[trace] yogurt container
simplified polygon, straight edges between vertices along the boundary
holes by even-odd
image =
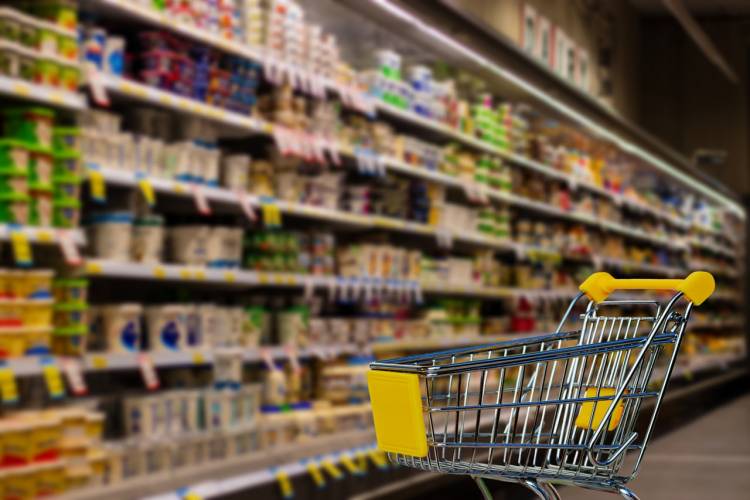
[[[75,327],[80,327],[88,324],[88,304],[81,302],[70,302],[66,303],[57,303],[54,307],[54,324],[60,328]]]
[[[0,167],[0,193],[14,193],[22,195],[27,195],[29,190],[27,169],[13,166],[9,166],[7,167]]]
[[[19,140],[9,139],[0,139],[0,167],[11,167],[26,170],[29,164],[29,155],[28,146]]]
[[[143,339],[141,327],[141,317],[143,310],[141,304],[129,303],[124,304],[103,306],[101,309],[101,318],[102,332],[109,352],[136,352],[140,350],[143,344]]]
[[[56,355],[65,356],[83,356],[87,351],[87,337],[88,325],[73,326],[55,329],[52,338],[52,350]]]
[[[54,271],[45,269],[32,269],[21,271],[8,271],[10,289],[9,289],[11,297],[26,299],[52,299],[52,280],[54,275]]]
[[[53,170],[54,176],[61,178],[80,178],[83,172],[83,168],[81,154],[76,151],[68,151],[61,153],[56,153],[54,156],[54,168]]]
[[[46,108],[36,107],[30,108],[9,108],[4,110],[5,125],[4,129],[6,134],[12,137],[25,142],[48,149],[53,146],[52,137],[52,132],[55,113],[51,110]]]
[[[136,219],[133,226],[133,231],[131,247],[131,255],[133,260],[137,262],[152,263],[157,263],[162,261],[164,234],[164,218],[158,215],[153,215]]]
[[[54,202],[51,190],[37,189],[33,189],[31,192],[30,213],[30,223],[34,225],[48,227],[53,225],[54,219]]]
[[[6,223],[24,225],[28,224],[29,220],[29,211],[30,197],[26,195],[11,192],[11,193],[0,194],[0,223]]]
[[[64,200],[69,199],[80,199],[80,192],[81,178],[77,176],[69,175],[63,176],[54,176],[54,192],[55,198]]]
[[[210,226],[192,225],[185,226],[175,226],[169,230],[170,250],[171,260],[177,263],[192,265],[206,265],[208,258],[208,246],[212,231]]]
[[[240,154],[236,155],[231,155],[227,156],[222,159],[222,184],[229,189],[246,191],[248,187],[251,158],[247,155]]]
[[[61,155],[80,152],[81,148],[81,130],[76,127],[53,127],[53,144],[56,152],[56,156]]]
[[[54,298],[57,303],[87,303],[88,280],[84,279],[72,279],[62,278],[53,280],[52,285],[53,294]]]
[[[52,324],[53,310],[53,302],[50,300],[28,300],[15,305],[18,309],[24,326],[29,327],[48,327]]]
[[[148,306],[145,310],[150,351],[178,351],[184,348],[187,342],[186,321],[186,311],[185,306],[179,305]]]
[[[53,224],[55,227],[66,228],[73,228],[78,227],[80,220],[80,201],[76,199],[53,199]]]
[[[133,216],[127,212],[110,212],[96,214],[91,217],[88,231],[93,255],[100,258],[127,262],[130,258],[130,253],[132,237],[132,228]]]

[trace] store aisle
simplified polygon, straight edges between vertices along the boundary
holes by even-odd
[[[644,500],[704,500],[709,499],[734,500],[747,499],[750,494],[750,433],[746,432],[750,420],[750,395],[746,395],[713,411],[680,429],[654,441],[647,451],[639,476],[629,486]],[[564,488],[560,495],[565,499],[588,500],[615,498],[592,491]]]

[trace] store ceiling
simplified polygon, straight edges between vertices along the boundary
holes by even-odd
[[[682,0],[682,2],[689,11],[696,17],[713,16],[750,16],[750,0]],[[633,6],[641,13],[645,15],[658,16],[665,16],[670,15],[662,0],[630,0]]]

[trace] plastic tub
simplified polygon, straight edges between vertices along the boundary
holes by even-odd
[[[169,231],[171,260],[177,263],[192,265],[205,265],[207,261],[208,243],[211,236],[211,226],[190,225],[173,227]]]
[[[57,178],[77,178],[79,179],[83,172],[83,164],[80,152],[76,151],[65,151],[65,152],[54,154],[54,164],[53,175]]]
[[[164,237],[164,218],[158,215],[143,217],[135,220],[133,228],[131,255],[134,261],[148,263],[157,263],[162,261]]]
[[[13,297],[12,292],[13,276],[14,270],[0,268],[0,301]]]
[[[35,70],[34,82],[41,85],[56,87],[60,86],[60,79],[61,65],[53,59],[37,59]]]
[[[58,86],[64,89],[72,92],[78,90],[81,78],[79,69],[75,66],[61,65],[60,69]]]
[[[81,132],[80,128],[74,127],[53,127],[53,143],[57,157],[58,155],[71,154],[80,154],[81,146]]]
[[[12,108],[4,110],[5,124],[5,130],[6,134],[16,139],[32,144],[46,148],[52,148],[52,132],[55,113],[47,108],[33,107],[31,108]]]
[[[87,351],[87,325],[76,326],[63,328],[56,328],[53,333],[52,339],[52,350],[56,355],[65,356],[83,356]]]
[[[53,224],[55,227],[66,228],[73,228],[78,227],[80,220],[80,201],[76,199],[55,199],[53,202]]]
[[[69,279],[64,278],[53,280],[52,285],[53,294],[54,298],[57,303],[86,303],[88,294],[88,280],[84,279]]]
[[[54,270],[40,269],[32,269],[34,270],[14,271],[9,271],[10,285],[10,295],[16,298],[29,299],[52,299],[52,281],[54,274]]]
[[[185,306],[179,305],[163,305],[159,306],[152,306],[145,309],[150,350],[155,351],[178,351],[186,346],[187,341],[186,324],[186,311]]]
[[[12,139],[0,139],[0,167],[13,168],[22,170],[26,173],[29,163],[29,147],[20,141]]]
[[[29,167],[30,178],[32,185],[40,187],[48,187],[52,185],[53,179],[53,175],[54,157],[50,149],[39,147],[29,147]]]
[[[70,302],[68,303],[59,303],[54,306],[54,325],[61,328],[76,327],[80,327],[88,324],[88,305],[82,302]]]
[[[107,213],[96,214],[92,216],[88,230],[93,255],[100,258],[122,261],[128,261],[130,257],[133,218],[131,214],[127,212],[113,212]]]
[[[25,355],[47,355],[51,353],[51,343],[52,327],[39,327],[37,328],[25,328]]]
[[[20,312],[23,324],[26,327],[48,327],[52,325],[53,309],[53,302],[50,300],[32,300],[22,302],[17,306]]]
[[[77,200],[80,196],[80,192],[81,178],[77,176],[69,175],[63,176],[54,176],[54,197],[63,200],[73,199]]]
[[[31,194],[29,221],[30,225],[50,227],[53,223],[53,198],[51,190],[37,189],[33,189],[30,194]]]
[[[0,330],[0,359],[7,358],[16,358],[25,355],[27,343],[26,330],[18,327],[13,328],[2,327]]]
[[[106,340],[108,352],[132,352],[139,351],[142,345],[141,316],[143,312],[143,307],[139,304],[135,304],[125,303],[125,304],[105,306],[101,308],[103,333]]]
[[[29,189],[27,169],[25,168],[9,167],[0,167],[0,193],[16,194],[24,196],[28,195]]]
[[[24,225],[29,224],[29,207],[30,197],[26,195],[14,193],[8,193],[4,194],[0,194],[0,223],[6,223]]]

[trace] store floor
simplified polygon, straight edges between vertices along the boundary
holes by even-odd
[[[750,395],[746,395],[712,411],[689,424],[652,442],[648,449],[639,476],[628,485],[644,500],[704,500],[708,499],[723,500],[744,500],[750,497],[750,407]],[[562,488],[560,493],[564,500],[594,500],[618,497],[580,489]]]

